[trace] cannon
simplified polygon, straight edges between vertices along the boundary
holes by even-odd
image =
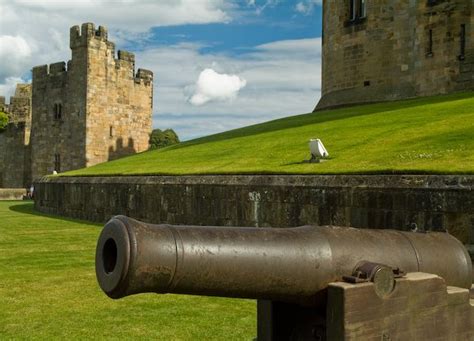
[[[98,240],[96,252],[96,274],[101,289],[110,297],[115,299],[139,293],[172,293],[258,299],[258,339],[288,339],[306,339],[303,335],[310,333],[315,336],[314,325],[320,324],[324,327],[324,318],[328,284],[343,280],[353,283],[372,281],[379,297],[387,297],[394,289],[395,278],[402,276],[406,272],[421,272],[435,274],[443,278],[447,285],[467,289],[471,287],[472,265],[470,257],[463,245],[448,233],[438,232],[405,232],[393,230],[374,230],[329,226],[307,226],[287,228],[214,227],[192,226],[151,225],[123,216],[116,216],[106,224]]]

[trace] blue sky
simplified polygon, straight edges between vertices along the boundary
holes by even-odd
[[[185,25],[153,28],[151,41],[160,44],[174,44],[182,42],[201,42],[209,46],[201,51],[205,53],[225,52],[234,55],[238,55],[258,45],[281,40],[312,38],[321,36],[321,13],[319,9],[305,15],[295,12],[295,1],[287,1],[268,6],[258,14],[253,6],[244,6],[238,14],[235,20],[227,23],[220,23],[201,25]],[[257,4],[265,1],[257,1]]]
[[[155,76],[155,91],[153,121],[156,128],[173,128],[185,140],[272,119],[311,111],[320,96],[321,0],[305,0],[289,1],[267,0],[230,1],[218,0],[163,0],[159,1],[141,0],[84,0],[68,1],[0,0],[0,59],[4,61],[0,67],[0,93],[10,95],[16,82],[29,81],[31,67],[70,59],[68,43],[69,27],[85,22],[108,26],[110,40],[116,42],[117,48],[136,52],[136,66],[151,69]]]

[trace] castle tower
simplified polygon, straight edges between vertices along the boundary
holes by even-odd
[[[121,51],[115,57],[115,45],[108,40],[106,28],[100,26],[97,30],[91,22],[81,26],[75,26],[70,29],[70,46],[72,53],[72,58],[67,64],[63,62],[40,66],[33,68],[33,96],[32,101],[33,111],[31,143],[32,149],[32,174],[33,180],[56,171],[61,172],[90,166],[129,154],[147,150],[152,123],[153,75],[151,71],[139,69],[136,73],[133,53]]]
[[[324,0],[323,5],[322,93],[317,109],[350,104],[395,100],[420,96],[427,96],[474,89],[474,17],[472,12],[473,0],[384,0],[380,1],[362,0],[329,1]]]
[[[4,132],[0,134],[0,187],[13,188],[20,188],[31,182],[30,163],[30,143],[31,121],[31,84],[18,84],[14,95],[10,99],[10,103],[6,105],[4,97],[0,98],[0,108],[7,113],[9,122]]]

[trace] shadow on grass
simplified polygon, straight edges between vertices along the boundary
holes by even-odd
[[[9,207],[9,210],[18,213],[32,215],[40,217],[45,217],[51,219],[59,220],[64,221],[78,223],[85,225],[97,227],[98,226],[102,226],[102,224],[92,222],[88,221],[59,216],[57,215],[49,214],[37,211],[34,207],[34,203],[32,201],[28,201],[23,204],[19,204],[15,205]]]

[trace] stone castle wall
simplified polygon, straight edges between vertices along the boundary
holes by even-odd
[[[5,133],[0,133],[0,188],[5,187],[3,184],[3,174],[5,166],[4,160],[4,156],[6,149],[6,140]]]
[[[32,174],[34,179],[51,173],[56,169],[55,160],[56,155],[60,155],[60,166],[58,172],[84,167],[85,150],[86,90],[87,86],[86,79],[87,66],[86,61],[86,50],[82,51],[73,51],[73,58],[68,64],[68,69],[64,62],[34,67],[32,72],[33,96],[32,100],[33,111],[31,145],[32,153]],[[60,107],[60,117],[55,112]]]
[[[322,97],[316,109],[358,103],[394,100],[419,96],[427,96],[474,89],[474,21],[472,13],[472,0],[435,1],[417,0],[384,0],[380,1],[366,1],[366,15],[350,19],[350,1],[323,1],[323,40]]]
[[[107,39],[107,30],[102,26],[96,31],[93,24],[83,24],[81,33],[78,26],[71,28],[71,49],[88,49],[87,60],[87,80],[88,88],[86,98],[86,110],[89,114],[86,118],[86,167],[126,155],[147,150],[149,146],[149,135],[152,129],[152,89],[153,75],[150,71],[139,69],[135,73],[135,58],[132,53],[124,51],[118,51],[118,58],[115,58],[115,45]]]
[[[4,162],[4,156],[6,149],[6,142],[5,133],[0,133],[0,188],[4,187],[3,184],[3,173],[5,165]],[[0,96],[0,111],[5,112],[7,111],[7,107],[6,103],[5,98],[4,96]]]
[[[0,187],[13,188],[26,186],[25,184],[31,183],[30,158],[30,149],[29,145],[30,141],[31,125],[31,84],[18,84],[14,95],[10,99],[10,104],[6,104],[3,97],[0,101],[0,105],[4,111],[8,113],[9,123],[4,131],[0,136]]]
[[[441,231],[447,230],[469,247],[474,256],[474,176],[470,175],[324,175],[224,175],[220,176],[142,176],[120,177],[45,177],[35,185],[36,193],[35,207],[42,212],[101,222],[105,222],[114,215],[123,214],[146,222],[197,225],[277,227],[289,227],[305,225],[334,225],[370,228],[387,228],[407,230],[416,226],[421,229]]]
[[[117,60],[115,56],[115,45],[107,39],[107,30],[101,26],[96,30],[93,24],[87,23],[81,26],[73,26],[70,31],[70,47],[72,51],[72,58],[67,64],[63,62],[40,66],[33,68],[33,114],[31,143],[32,149],[32,175],[34,179],[56,171],[61,172],[89,166],[118,157],[148,149],[148,142],[152,127],[152,89],[153,73],[146,70],[140,70],[135,74],[134,56],[130,53],[119,51]]]
[[[6,111],[6,107],[7,107],[5,100],[5,97],[4,96],[0,96],[0,111]]]

